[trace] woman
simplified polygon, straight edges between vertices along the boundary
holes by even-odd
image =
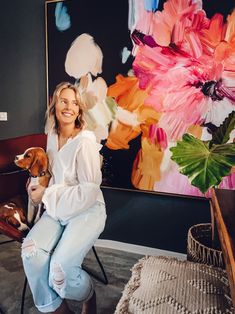
[[[39,311],[46,313],[50,312],[71,314],[65,299],[71,299],[83,302],[82,314],[91,314],[96,313],[96,300],[93,285],[90,277],[81,267],[84,258],[104,228],[106,217],[104,200],[100,187],[102,177],[101,175],[99,150],[102,146],[97,143],[93,133],[84,129],[83,111],[77,87],[69,83],[62,83],[57,86],[47,113],[47,122],[48,134],[47,151],[49,159],[50,169],[52,176],[50,180],[49,187],[45,188],[39,185],[28,188],[29,197],[36,204],[43,202],[46,210],[39,221],[35,224],[22,244],[22,258],[25,271],[33,296],[35,304]]]

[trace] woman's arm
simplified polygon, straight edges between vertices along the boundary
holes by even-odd
[[[100,157],[97,143],[89,138],[83,138],[82,144],[77,153],[76,160],[76,169],[78,184],[73,186],[69,186],[64,184],[54,184],[46,189],[42,200],[46,208],[49,215],[65,220],[77,215],[79,213],[83,212],[93,205],[97,201],[97,197],[100,192],[100,185],[102,180],[102,176],[100,168]]]

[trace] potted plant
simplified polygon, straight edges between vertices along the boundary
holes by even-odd
[[[187,133],[183,135],[182,140],[178,141],[176,146],[170,149],[172,153],[171,159],[178,164],[180,173],[186,175],[189,179],[191,184],[199,188],[201,192],[205,194],[211,188],[219,186],[223,178],[231,173],[232,167],[235,166],[235,142],[229,143],[230,135],[235,126],[235,112],[234,110],[212,134],[212,139],[209,141],[204,141],[193,136]],[[188,232],[188,240],[187,255],[188,259],[194,261],[220,267],[224,267],[222,253],[218,245],[218,242],[214,241],[214,235],[212,235],[212,225],[209,223],[202,223],[191,227]]]

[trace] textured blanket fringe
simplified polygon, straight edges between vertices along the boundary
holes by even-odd
[[[121,299],[120,300],[118,304],[114,314],[127,314],[129,313],[128,309],[129,301],[130,297],[137,288],[139,287],[140,283],[140,278],[141,270],[143,266],[143,262],[147,260],[148,258],[148,256],[146,256],[142,258],[131,268],[132,274],[131,278],[124,288]]]

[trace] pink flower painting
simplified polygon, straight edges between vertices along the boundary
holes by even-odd
[[[164,3],[162,11],[145,9],[144,1],[135,1],[134,7],[129,8],[129,27],[133,45],[132,54],[133,60],[132,67],[126,76],[119,74],[116,78],[116,82],[108,87],[108,96],[115,100],[117,107],[116,115],[112,123],[106,144],[110,150],[129,149],[129,142],[135,138],[140,137],[140,147],[135,157],[132,168],[131,181],[134,187],[138,189],[194,195],[203,195],[198,189],[192,186],[186,176],[179,173],[177,165],[171,158],[170,148],[176,146],[177,141],[181,140],[185,133],[189,133],[200,139],[205,140],[209,138],[212,129],[219,126],[235,108],[235,9],[226,18],[218,12],[209,18],[203,9],[201,1],[185,0],[169,0]],[[234,172],[225,177],[221,184],[222,188],[235,189]]]
[[[103,185],[120,188],[135,189],[198,196],[210,196],[212,186],[227,189],[235,189],[235,0],[214,1],[204,0],[143,0],[95,1],[91,3],[84,0],[47,1],[47,28],[48,82],[48,93],[50,97],[57,84],[63,81],[70,81],[78,85],[84,109],[84,116],[87,128],[94,132],[97,142],[101,143]]]

